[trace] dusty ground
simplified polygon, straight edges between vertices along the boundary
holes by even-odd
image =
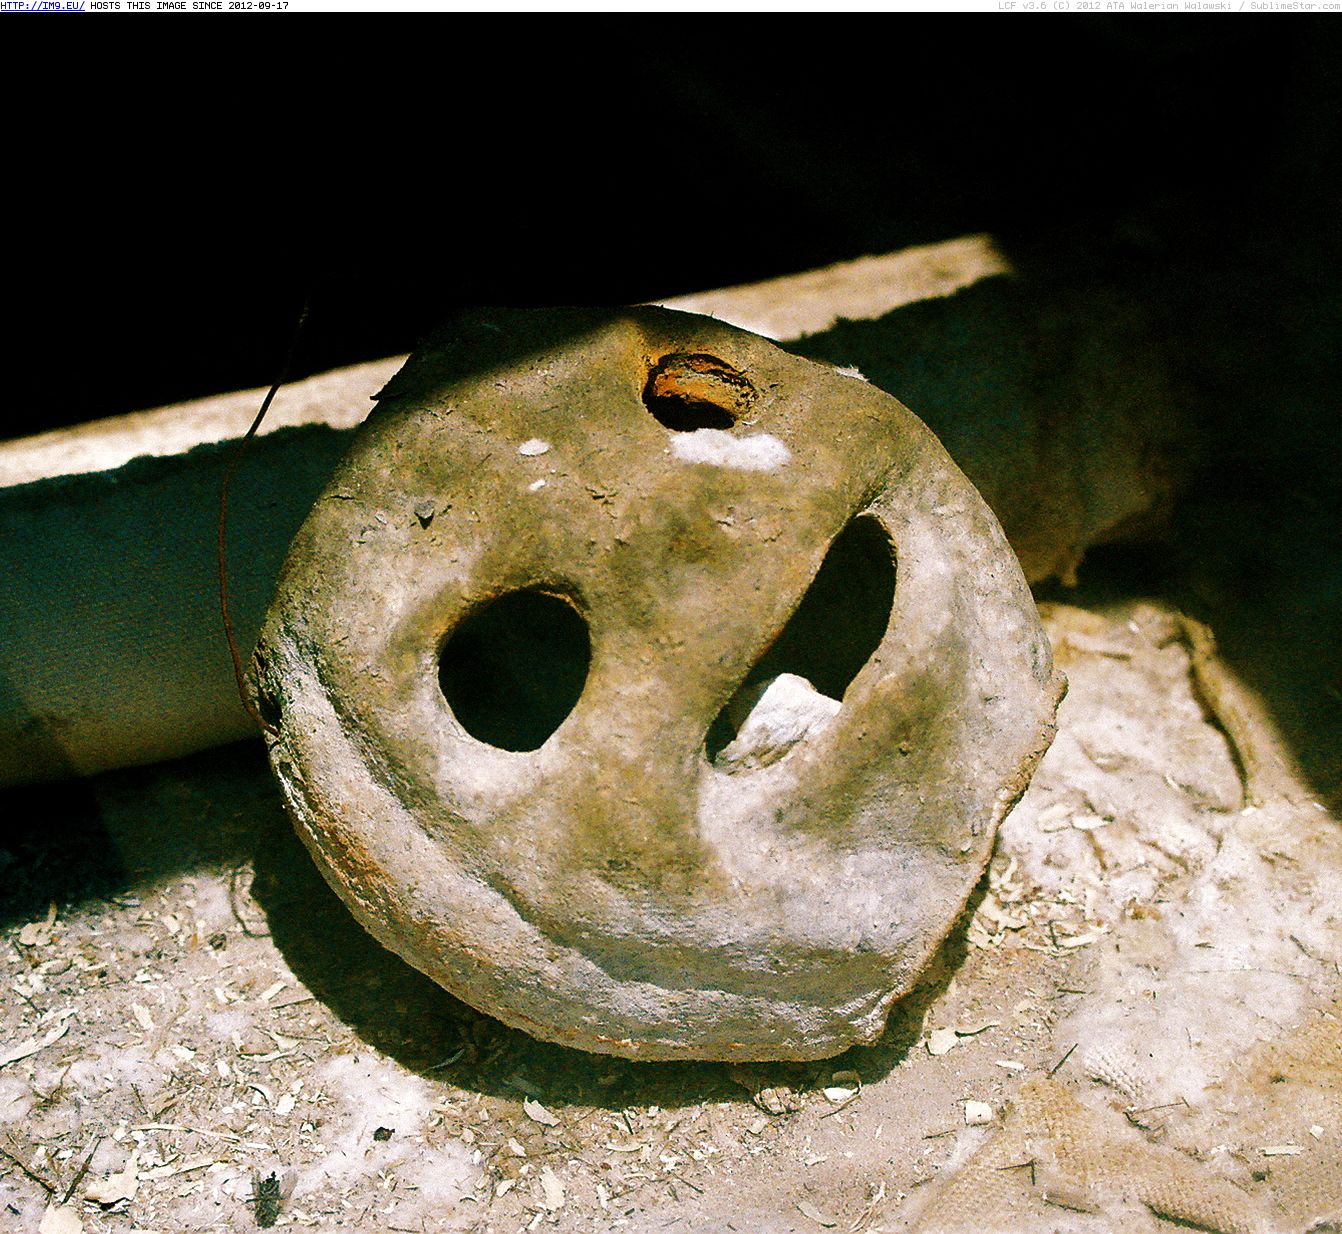
[[[268,1222],[357,1231],[1079,1229],[1169,1228],[1166,1217],[1212,1229],[1321,1229],[1342,1219],[1342,968],[1342,840],[1329,812],[1278,756],[1248,695],[1170,608],[1132,603],[1102,613],[1053,608],[1047,623],[1072,686],[1057,743],[1002,833],[992,871],[919,995],[898,1007],[883,1042],[820,1065],[750,1067],[625,1063],[540,1044],[463,1006],[367,938],[320,879],[287,825],[258,744],[16,796],[0,869],[0,1229],[28,1232],[246,1230]]]
[[[264,1222],[354,1231],[915,1231],[1339,1230],[1342,1221],[1342,564],[1336,279],[1314,246],[1283,241],[1253,267],[1168,288],[1167,341],[1207,403],[1220,448],[1165,545],[1094,554],[1048,624],[1072,686],[1058,739],[1024,801],[1003,826],[993,869],[918,995],[898,1007],[882,1043],[815,1067],[633,1065],[542,1046],[462,1006],[368,940],[320,880],[285,822],[258,744],[170,763],[0,798],[0,1232],[251,1230]],[[1208,620],[1220,643],[1216,654],[1174,608]]]
[[[799,1202],[850,1224],[866,1210],[873,1219],[964,1148],[963,1099],[1000,1103],[1019,1071],[994,1065],[999,1058],[1032,1073],[1053,1064],[1047,1028],[1059,1009],[1056,980],[1072,963],[1065,957],[1023,951],[1003,986],[984,969],[990,958],[959,939],[926,996],[900,1014],[883,1044],[819,1066],[766,1068],[633,1064],[541,1045],[461,1005],[369,940],[315,873],[284,819],[258,749],[238,747],[149,772],[114,774],[91,785],[97,804],[80,829],[82,875],[102,881],[104,894],[47,922],[45,912],[11,922],[4,936],[6,1003],[0,1042],[65,1033],[0,1072],[0,1143],[9,1153],[0,1195],[17,1230],[35,1230],[50,1197],[18,1161],[62,1195],[97,1142],[78,1195],[135,1159],[136,1194],[106,1209],[85,1203],[79,1212],[87,1230],[252,1228],[252,1171],[292,1171],[297,1181],[282,1220],[352,1229],[516,1229],[541,1220],[567,1228],[717,1227],[736,1212],[743,1230],[773,1212],[779,1229],[805,1225]],[[933,998],[945,1024],[985,1029],[936,1060],[923,1047],[923,1019]],[[63,861],[64,840],[46,829],[47,862]],[[74,871],[49,871],[54,892]]]

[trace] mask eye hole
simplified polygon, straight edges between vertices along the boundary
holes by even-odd
[[[797,717],[795,742],[805,735],[807,724],[821,725],[837,712],[848,687],[878,648],[889,626],[897,576],[894,549],[884,527],[872,515],[859,515],[834,539],[801,602],[777,638],[751,670],[709,728],[705,750],[710,761],[724,770],[741,770],[775,761],[791,746],[784,740],[764,752],[747,748],[737,737],[750,737],[746,730],[758,705],[770,706],[763,696],[767,684],[781,678],[781,689],[772,696]]]
[[[747,377],[726,361],[704,353],[674,353],[663,357],[651,368],[643,393],[645,408],[665,427],[676,432],[691,432],[702,429],[730,430],[747,411],[756,398],[756,391]]]
[[[445,643],[439,661],[439,686],[456,719],[473,738],[495,747],[518,752],[538,750],[565,720],[580,699],[590,667],[591,649],[587,624],[571,603],[545,592],[531,589],[504,594],[471,612],[453,631]]]

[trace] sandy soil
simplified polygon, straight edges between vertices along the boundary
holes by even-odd
[[[1256,721],[1236,709],[1235,678],[1207,672],[1206,650],[1170,608],[1131,604],[1103,612],[1047,609],[1049,629],[1072,684],[1058,741],[1002,834],[991,871],[918,994],[897,1007],[883,1042],[822,1064],[744,1067],[623,1062],[540,1044],[462,1005],[368,939],[320,878],[289,829],[258,744],[17,795],[0,857],[0,1228],[29,1232],[246,1230],[270,1223],[358,1231],[676,1230],[1125,1229],[1177,1219],[1216,1229],[1307,1229],[1333,1199],[1310,1180],[1342,1169],[1342,1098],[1314,1048],[1286,1088],[1254,1080],[1242,1059],[1338,1019],[1342,845],[1324,804],[1290,776],[1257,793],[1237,743]],[[1115,1145],[1140,1155],[1118,1172],[1151,1179],[1189,1170],[1189,1210],[1114,1178]],[[1206,1186],[1230,1208],[1197,1207]],[[1060,1147],[1060,1126],[1084,1129]]]

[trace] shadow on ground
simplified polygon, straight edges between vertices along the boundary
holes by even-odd
[[[318,872],[301,843],[288,827],[266,827],[258,836],[252,894],[264,909],[274,942],[300,981],[363,1039],[417,1073],[439,1075],[464,1089],[518,1098],[544,1091],[547,1101],[619,1110],[632,1105],[671,1108],[742,1096],[742,1088],[782,1086],[803,1090],[824,1082],[836,1067],[855,1066],[871,1081],[897,1065],[920,1038],[925,1010],[944,990],[965,956],[967,921],[985,888],[978,888],[964,920],[940,951],[920,988],[896,1006],[882,1039],[875,1046],[851,1050],[843,1059],[801,1064],[732,1065],[697,1062],[640,1062],[590,1054],[535,1039],[467,1006],[379,945],[357,923]]]
[[[619,1110],[633,1105],[670,1108],[741,1097],[767,1087],[809,1088],[825,1083],[835,1067],[855,1066],[870,1082],[897,1065],[920,1038],[925,1010],[944,990],[965,957],[967,921],[984,890],[978,888],[964,920],[937,955],[921,987],[896,1006],[882,1040],[836,1059],[807,1064],[732,1065],[694,1062],[637,1062],[589,1054],[536,1040],[465,1005],[371,939],[324,881],[289,824],[260,743],[247,742],[149,768],[132,769],[83,780],[4,793],[11,822],[0,842],[0,926],[38,919],[53,901],[63,910],[109,901],[125,904],[174,879],[208,872],[229,880],[237,924],[252,935],[268,935],[300,982],[363,1041],[418,1074],[445,1079],[466,1090],[516,1099],[543,1092],[547,1102]]]

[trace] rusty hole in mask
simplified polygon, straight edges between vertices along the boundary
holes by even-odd
[[[450,635],[439,658],[439,680],[441,691],[461,726],[479,741],[510,751],[536,751],[557,729],[578,702],[586,682],[592,654],[587,624],[570,603],[546,592],[530,589],[505,594],[469,614]]]
[[[839,710],[845,691],[880,644],[889,624],[896,579],[895,552],[884,527],[871,515],[855,517],[833,541],[815,577],[790,620],[710,726],[706,740],[707,757],[721,770],[738,771],[770,764],[823,725]]]
[[[731,429],[746,412],[757,396],[755,389],[745,376],[726,361],[704,353],[674,353],[663,357],[652,367],[643,391],[643,400],[649,412],[668,429],[679,432],[689,432],[701,429]]]

